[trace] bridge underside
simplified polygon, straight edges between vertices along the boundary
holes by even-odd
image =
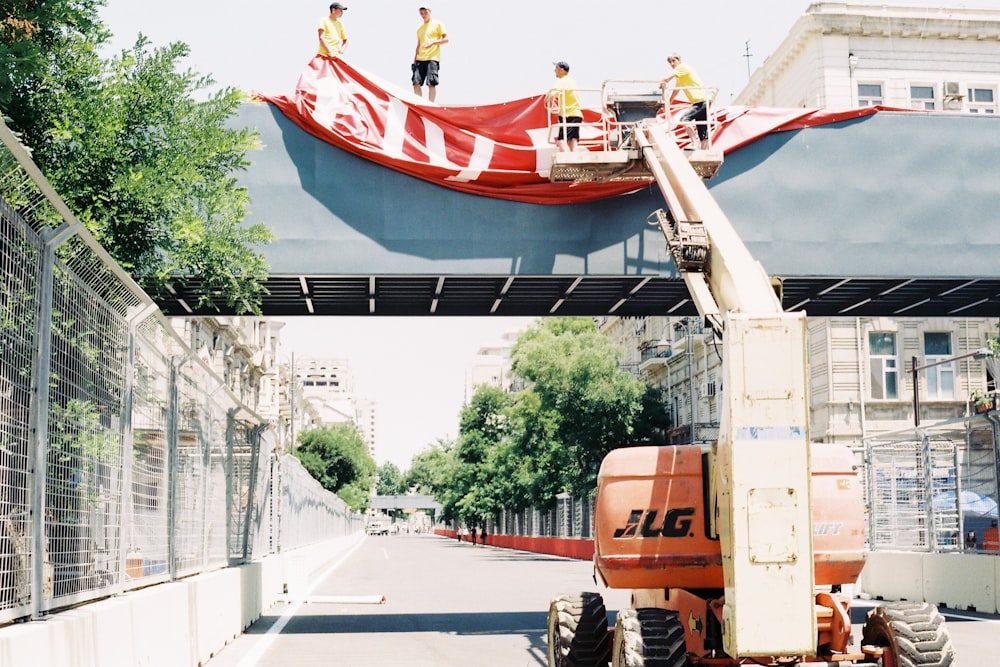
[[[307,134],[269,105],[246,105],[238,122],[259,129],[264,147],[242,179],[252,199],[251,222],[264,222],[279,238],[263,250],[272,268],[262,313],[269,316],[356,315],[518,316],[691,314],[695,312],[658,230],[645,224],[646,215],[665,204],[655,188],[587,204],[545,206],[474,196],[435,185],[367,162]],[[784,308],[816,315],[897,316],[996,316],[1000,311],[1000,273],[996,267],[1000,234],[1000,118],[883,112],[867,118],[770,135],[730,153],[710,189],[752,252],[770,275],[781,278]],[[168,315],[229,314],[225,303],[197,310],[199,284],[180,281],[158,301]]]
[[[263,314],[277,317],[300,316],[599,316],[697,315],[682,279],[657,277],[463,276],[272,276],[266,284],[270,294],[264,298]],[[781,300],[786,310],[804,310],[813,316],[909,316],[990,317],[1000,315],[1000,279],[891,279],[797,278],[784,278]],[[189,311],[185,306],[197,299],[197,284],[187,283],[162,303],[169,316],[214,315],[219,313],[211,308]],[[225,304],[220,304],[221,312],[226,312]]]

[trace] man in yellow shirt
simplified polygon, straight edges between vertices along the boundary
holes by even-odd
[[[559,130],[556,140],[556,144],[560,151],[574,151],[578,144],[580,133],[580,125],[583,121],[582,112],[577,93],[577,83],[568,75],[570,67],[565,61],[559,61],[554,63],[557,80],[556,84],[547,94],[545,100],[546,107],[558,116]]]
[[[423,22],[417,29],[417,40],[411,78],[414,93],[418,96],[422,96],[422,87],[425,83],[428,87],[428,99],[433,103],[436,98],[436,90],[439,80],[440,56],[440,45],[448,43],[447,33],[442,23],[431,18],[431,9],[427,7],[420,7],[419,12]]]
[[[318,35],[319,45],[317,54],[335,59],[340,58],[346,48],[347,40],[343,25],[340,20],[347,7],[338,2],[334,2],[329,7],[330,14],[321,20],[318,27]]]
[[[675,86],[668,100],[672,103],[679,91],[683,91],[691,106],[682,116],[681,120],[690,138],[694,148],[708,149],[708,114],[704,87],[695,69],[681,61],[681,57],[674,52],[667,59],[673,70],[672,74],[661,81],[660,88],[665,88],[672,79],[676,79]]]

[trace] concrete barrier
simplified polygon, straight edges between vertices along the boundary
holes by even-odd
[[[485,545],[566,557],[584,560],[592,560],[594,553],[594,543],[592,539],[530,536],[502,535],[488,534]],[[456,539],[456,531],[445,529],[435,529],[433,534],[452,539]],[[477,544],[483,544],[481,536],[477,535]],[[464,537],[463,541],[469,541],[470,537]]]
[[[936,554],[880,551],[870,553],[859,582],[859,590],[874,598],[893,600],[903,599],[925,601],[955,609],[965,609],[988,613],[1000,613],[1000,596],[997,591],[1000,580],[1000,559],[996,555],[969,553]]]
[[[133,667],[140,664],[149,667],[172,667],[203,664],[259,618],[263,612],[292,589],[304,595],[319,572],[365,538],[362,532],[265,558],[246,565],[204,573],[182,580],[151,586],[49,615],[43,620],[12,624],[0,629],[0,665],[29,665],[33,667]]]

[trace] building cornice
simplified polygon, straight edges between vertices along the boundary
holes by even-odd
[[[743,93],[737,96],[744,104],[753,105],[759,104],[768,86],[795,62],[809,43],[822,35],[836,35],[850,37],[992,41],[1000,41],[1000,10],[939,7],[915,7],[821,2],[812,4],[791,28],[787,37],[753,74]]]

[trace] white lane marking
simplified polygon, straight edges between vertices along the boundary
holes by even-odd
[[[250,652],[238,663],[238,667],[255,667],[283,629],[297,612],[300,607],[305,603],[305,599],[300,599],[286,609],[283,615],[268,630]],[[346,552],[321,575],[309,588],[303,598],[307,598],[318,585],[328,577],[355,551],[364,543],[364,537],[356,545]]]

